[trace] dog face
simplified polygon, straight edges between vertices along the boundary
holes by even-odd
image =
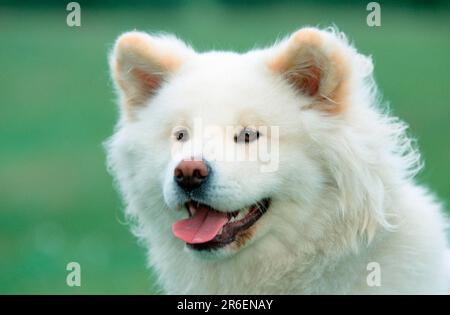
[[[134,32],[124,34],[117,41],[110,60],[112,75],[120,96],[121,117],[115,134],[108,143],[110,165],[128,205],[128,213],[137,216],[153,244],[182,245],[190,252],[202,256],[224,257],[232,255],[256,243],[264,244],[265,239],[277,238],[287,244],[301,234],[309,239],[319,239],[325,231],[334,230],[332,224],[339,221],[339,211],[332,212],[323,210],[342,206],[345,196],[340,195],[340,185],[352,184],[358,179],[336,177],[337,169],[345,157],[346,144],[339,140],[351,125],[346,123],[353,111],[348,105],[360,97],[358,87],[371,70],[371,64],[334,33],[312,29],[302,29],[273,47],[241,54],[222,52],[197,53],[177,39]],[[354,218],[356,229],[364,229],[372,219],[373,212],[348,214],[347,219]]]

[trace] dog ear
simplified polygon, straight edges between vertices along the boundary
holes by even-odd
[[[346,87],[349,76],[349,68],[347,62],[346,54],[350,50],[344,38],[332,31],[324,31],[313,28],[304,28],[294,33],[286,40],[274,47],[268,61],[268,65],[271,70],[277,74],[281,75],[299,92],[313,99],[311,106],[315,106],[328,112],[335,113],[342,111],[345,100],[346,92]]]
[[[152,36],[148,34],[134,31],[123,34],[117,40],[110,56],[110,69],[112,77],[122,99],[122,104],[127,111],[131,112],[138,107],[144,106],[148,100],[155,94],[167,78],[179,69],[184,61],[193,51],[182,42],[174,37],[170,36]]]

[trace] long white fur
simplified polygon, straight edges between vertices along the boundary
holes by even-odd
[[[125,102],[124,91],[118,86],[121,116],[114,134],[106,144],[109,167],[116,180],[126,206],[126,214],[134,221],[134,232],[148,248],[149,265],[156,270],[164,292],[201,294],[294,293],[319,294],[448,293],[450,285],[450,263],[446,232],[446,224],[440,204],[427,189],[417,184],[414,177],[420,166],[419,155],[406,132],[406,124],[390,115],[380,104],[372,73],[373,66],[370,58],[360,55],[338,31],[312,29],[322,36],[324,52],[339,50],[347,63],[349,90],[344,111],[337,114],[329,114],[309,106],[313,100],[295,90],[284,77],[269,70],[266,62],[288,47],[291,39],[287,38],[271,47],[242,54],[227,52],[197,53],[174,37],[128,33],[119,38],[118,43],[131,35],[145,36],[153,48],[164,47],[162,54],[172,54],[181,60],[181,68],[167,73],[166,81],[157,93],[136,109],[134,119],[126,119],[129,107]],[[258,223],[256,235],[242,248],[227,248],[219,253],[207,255],[187,249],[184,243],[172,235],[170,225],[187,214],[176,209],[173,182],[173,169],[178,161],[171,156],[170,130],[176,125],[200,117],[206,122],[216,125],[238,124],[237,117],[244,111],[254,113],[269,124],[280,126],[280,169],[274,173],[261,173],[257,164],[219,162],[214,164],[217,182],[213,183],[218,208],[237,209],[269,196],[274,200],[271,207]],[[367,264],[377,262],[381,268],[381,286],[369,286]],[[111,63],[127,53],[117,44],[110,57]],[[149,69],[157,61],[149,57]],[[112,67],[114,81],[120,76]],[[131,56],[127,61],[133,67],[133,60]]]

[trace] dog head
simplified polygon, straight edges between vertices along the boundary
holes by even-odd
[[[385,223],[378,196],[381,192],[379,176],[369,165],[380,157],[369,155],[363,135],[367,129],[374,128],[367,110],[374,96],[371,82],[372,64],[370,59],[359,54],[336,31],[308,28],[300,30],[271,47],[242,54],[223,52],[198,53],[173,36],[155,36],[138,32],[126,33],[118,38],[110,57],[111,74],[120,98],[120,119],[115,133],[108,143],[110,166],[123,194],[130,215],[138,217],[141,232],[153,244],[164,244],[178,249],[185,244],[189,252],[219,256],[230,255],[258,243],[262,249],[265,241],[294,248],[300,239],[304,247],[334,243],[330,239],[344,243],[354,242],[364,236],[370,238],[378,223]]]

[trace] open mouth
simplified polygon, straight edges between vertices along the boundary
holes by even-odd
[[[245,232],[259,220],[269,208],[270,204],[270,199],[266,198],[250,206],[231,212],[225,212],[219,211],[207,205],[194,201],[190,201],[185,204],[187,210],[189,214],[189,218],[175,222],[172,227],[173,234],[178,238],[184,241],[192,248],[198,250],[208,250],[220,248],[235,241],[237,237]]]

